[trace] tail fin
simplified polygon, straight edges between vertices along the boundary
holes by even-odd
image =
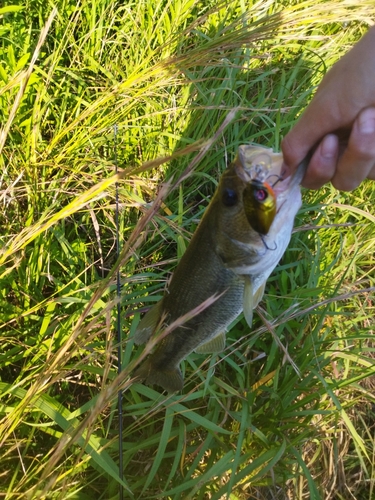
[[[153,365],[152,362],[152,357],[150,357],[138,368],[135,371],[133,375],[140,381],[144,381],[148,385],[157,385],[162,387],[162,388],[170,393],[179,392],[183,387],[183,378],[180,369],[177,367],[173,367],[162,369]]]

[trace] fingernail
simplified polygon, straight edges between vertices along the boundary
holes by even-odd
[[[325,136],[322,142],[321,147],[321,156],[326,159],[330,159],[332,158],[336,155],[337,147],[337,138],[334,134],[330,134],[326,136]]]
[[[360,114],[358,118],[358,122],[359,132],[366,135],[369,134],[373,134],[375,131],[375,110],[374,108],[370,108],[365,110],[361,113]]]

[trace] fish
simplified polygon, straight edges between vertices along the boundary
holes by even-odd
[[[157,343],[153,351],[133,373],[134,381],[159,386],[170,393],[178,392],[184,387],[180,364],[193,351],[203,354],[219,352],[225,349],[226,342],[225,335],[228,326],[243,312],[248,325],[252,326],[253,310],[263,297],[266,281],[280,260],[289,243],[296,215],[302,203],[300,185],[308,163],[303,161],[292,176],[283,178],[283,159],[281,153],[274,153],[272,149],[251,145],[241,145],[235,159],[226,169],[222,175],[215,193],[172,276],[168,289],[161,300],[149,310],[139,323],[134,334],[134,343],[138,345],[145,344],[159,331],[196,308],[213,296],[216,300],[203,310],[177,327]]]

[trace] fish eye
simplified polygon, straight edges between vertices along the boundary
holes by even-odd
[[[225,188],[223,191],[222,196],[222,200],[225,206],[233,206],[237,203],[238,199],[238,198],[237,194],[235,190],[229,188]]]

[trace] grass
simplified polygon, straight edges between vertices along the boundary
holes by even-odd
[[[226,350],[217,356],[190,355],[184,363],[185,386],[181,395],[165,396],[152,388],[132,383],[129,374],[148,352],[133,346],[132,336],[142,313],[162,296],[165,285],[212,195],[219,176],[240,145],[251,141],[279,149],[281,140],[300,114],[326,70],[364,33],[375,15],[373,1],[233,1],[223,4],[193,0],[121,2],[102,0],[88,3],[58,0],[55,12],[49,0],[12,1],[0,6],[0,111],[1,115],[0,236],[0,498],[119,499],[117,390],[123,389],[123,498],[210,499],[286,498],[303,499],[368,499],[374,495],[374,246],[374,183],[366,182],[352,193],[338,193],[328,185],[317,192],[306,192],[290,247],[268,284],[251,333],[240,316],[229,330]],[[122,372],[117,375],[116,270],[121,270]],[[121,255],[115,260],[115,184],[119,182]],[[277,335],[301,373],[300,378],[275,341]],[[114,127],[116,126],[119,175],[115,175]]]

